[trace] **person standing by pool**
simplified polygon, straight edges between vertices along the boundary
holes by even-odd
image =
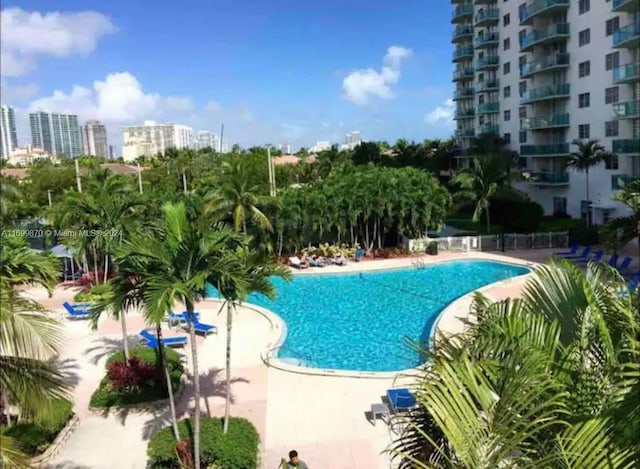
[[[298,454],[296,450],[291,450],[289,453],[289,461],[287,464],[286,468],[289,469],[309,469],[305,462],[299,459]]]

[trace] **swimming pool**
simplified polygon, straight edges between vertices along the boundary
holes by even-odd
[[[287,324],[287,338],[278,353],[278,358],[293,363],[311,367],[359,371],[396,371],[417,366],[422,362],[419,354],[407,344],[407,339],[427,343],[433,326],[440,312],[455,299],[476,289],[494,282],[528,273],[529,269],[520,266],[483,260],[458,260],[428,265],[423,268],[412,267],[399,270],[370,271],[358,273],[305,275],[295,276],[289,284],[279,279],[274,280],[278,295],[274,301],[256,293],[250,297],[251,303],[264,307],[278,314]]]

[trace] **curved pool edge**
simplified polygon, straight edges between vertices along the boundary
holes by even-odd
[[[252,303],[245,303],[244,306],[254,310],[263,316],[271,325],[271,330],[279,333],[273,341],[268,344],[266,352],[259,354],[265,366],[282,371],[299,374],[331,377],[373,379],[393,379],[403,375],[410,375],[421,372],[427,364],[416,367],[393,371],[366,371],[331,369],[299,366],[287,363],[277,357],[277,351],[286,341],[288,327],[285,321],[275,312]],[[525,279],[532,275],[534,269],[539,263],[512,258],[508,261],[501,258],[478,256],[465,257],[460,258],[436,260],[426,265],[432,265],[451,262],[458,260],[490,261],[520,267],[525,267],[529,269],[528,273],[491,283],[467,293],[453,300],[438,314],[430,331],[429,337],[433,340],[436,330],[440,330],[439,325],[444,317],[451,314],[459,303],[478,293],[482,293],[497,286],[506,285],[520,279]],[[361,272],[411,268],[416,266],[411,265],[402,266],[394,266],[346,272],[316,273],[320,275],[357,273]]]

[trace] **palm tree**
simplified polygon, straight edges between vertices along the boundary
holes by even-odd
[[[640,319],[637,315],[638,295],[618,295],[625,283],[612,268],[591,264],[585,274],[566,260],[540,267],[526,285],[522,299],[493,302],[480,294],[476,295],[472,310],[478,322],[464,333],[453,337],[439,336],[429,366],[417,384],[416,394],[419,405],[408,427],[391,450],[400,455],[401,467],[448,468],[519,467],[580,468],[629,468],[640,460],[640,447],[635,436],[640,430],[640,415],[632,403],[640,394],[640,370],[637,364],[640,357]],[[618,418],[625,411],[626,419]]]
[[[618,239],[618,233],[621,233],[620,241],[626,241],[636,236],[638,240],[638,248],[640,251],[640,179],[635,179],[627,182],[621,190],[613,195],[612,199],[624,203],[630,210],[630,215],[613,219],[607,224],[607,228],[615,234]]]
[[[173,310],[175,304],[180,303],[184,305],[189,318],[189,332],[191,348],[195,398],[193,443],[195,467],[200,467],[200,382],[194,324],[195,320],[194,308],[196,303],[207,296],[207,284],[215,284],[220,276],[232,277],[232,273],[237,264],[230,253],[242,240],[237,234],[223,225],[212,225],[200,216],[203,207],[193,207],[192,213],[188,213],[184,201],[179,203],[166,203],[162,209],[162,217],[159,221],[159,233],[153,236],[143,236],[134,238],[131,242],[125,241],[124,246],[131,252],[136,252],[136,269],[145,282],[144,307],[153,318],[163,317]]]
[[[487,232],[490,232],[490,203],[491,199],[499,188],[508,185],[510,177],[509,173],[504,162],[501,158],[492,156],[480,156],[473,159],[472,166],[457,173],[452,180],[452,183],[459,185],[461,189],[455,196],[459,199],[463,199],[475,201],[475,209],[473,215],[473,221],[477,223],[484,212],[487,225]]]
[[[289,269],[244,247],[235,249],[234,256],[234,268],[220,271],[214,283],[218,291],[225,300],[227,311],[226,323],[227,327],[226,358],[226,401],[225,405],[224,434],[228,429],[231,397],[230,393],[231,383],[231,341],[233,316],[237,305],[247,300],[250,294],[259,293],[273,299],[276,293],[275,289],[270,279],[274,277],[279,277],[288,281],[291,276]]]
[[[565,164],[568,169],[572,169],[581,172],[585,172],[586,180],[585,187],[586,191],[587,213],[587,226],[591,226],[591,209],[589,191],[589,172],[590,168],[596,166],[606,159],[613,157],[611,153],[606,151],[603,145],[596,139],[592,139],[584,141],[576,139],[571,143],[577,147],[577,151],[571,153],[568,158]]]
[[[4,225],[9,221],[10,221],[13,203],[21,198],[21,193],[19,189],[17,180],[15,178],[2,176],[0,179],[0,185],[2,188],[2,197],[0,197],[0,216]]]

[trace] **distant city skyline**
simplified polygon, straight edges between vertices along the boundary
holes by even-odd
[[[29,114],[29,118],[31,134],[31,144],[35,147],[41,148],[51,155],[56,156],[61,155],[68,158],[74,158],[83,154],[83,150],[82,139],[78,116],[74,114],[70,114],[42,111],[38,111]]]
[[[5,105],[1,105],[0,108],[0,159],[8,159],[13,151],[17,148],[18,144],[15,117],[15,112],[13,107]]]

